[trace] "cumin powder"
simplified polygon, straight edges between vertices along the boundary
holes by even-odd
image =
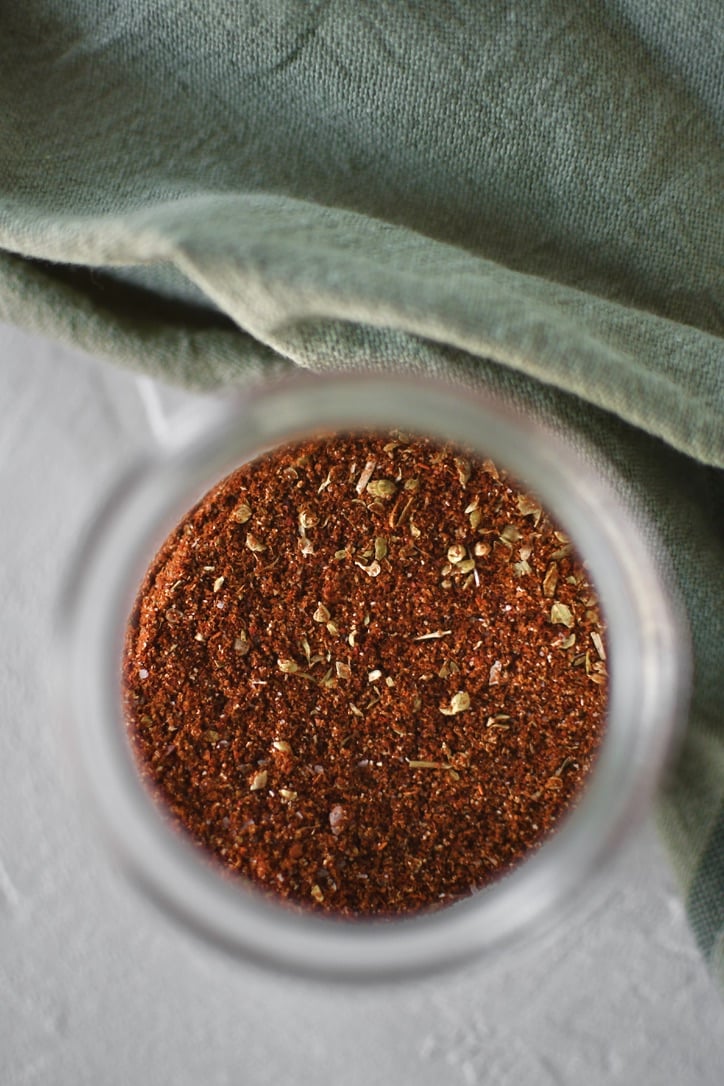
[[[535,501],[492,464],[438,443],[397,433],[316,439],[284,447],[242,466],[206,495],[166,541],[146,576],[130,620],[123,660],[127,728],[141,774],[177,825],[225,867],[287,900],[343,915],[404,913],[451,902],[503,875],[539,845],[574,801],[591,768],[603,732],[606,697],[605,637],[595,593],[570,542]]]

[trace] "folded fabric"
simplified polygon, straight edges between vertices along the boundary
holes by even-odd
[[[673,778],[661,794],[660,815],[701,947],[724,979],[724,729],[721,709],[724,467],[722,306],[724,85],[720,52],[724,14],[719,0],[702,0],[694,10],[673,0],[612,0],[589,6],[570,0],[446,0],[409,4],[394,0],[205,0],[85,4],[79,0],[28,0],[0,13],[0,317],[168,380],[203,389],[265,378],[296,364],[318,371],[367,367],[448,374],[496,390],[585,449],[630,505],[650,517],[677,575],[693,629],[695,680],[688,737]]]

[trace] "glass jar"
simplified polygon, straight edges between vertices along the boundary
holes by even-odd
[[[683,618],[638,529],[615,494],[569,446],[494,398],[446,383],[369,375],[322,377],[301,376],[241,397],[199,404],[175,429],[165,447],[144,455],[118,482],[95,517],[79,550],[59,608],[58,650],[72,743],[89,800],[111,845],[131,873],[162,906],[232,953],[308,975],[363,979],[403,976],[457,964],[524,939],[568,910],[651,799],[684,716],[689,676],[688,638]],[[606,731],[598,758],[575,807],[543,845],[507,876],[446,909],[392,920],[348,920],[288,909],[235,880],[221,877],[170,824],[141,782],[126,735],[122,711],[120,663],[126,623],[147,568],[168,533],[203,494],[235,467],[280,444],[323,433],[396,428],[466,446],[499,464],[535,494],[570,537],[595,583],[607,625],[610,682]]]

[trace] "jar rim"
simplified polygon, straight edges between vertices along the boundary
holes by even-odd
[[[650,800],[684,718],[690,670],[687,627],[675,591],[643,536],[651,538],[581,452],[495,396],[446,382],[366,373],[291,377],[248,394],[206,404],[187,417],[168,448],[139,458],[106,497],[75,556],[56,615],[57,662],[71,738],[82,781],[101,826],[133,876],[156,899],[200,933],[240,956],[308,975],[361,980],[420,973],[448,966],[496,949],[540,927],[579,895]],[[445,909],[387,920],[347,920],[290,908],[221,875],[166,820],[140,779],[125,733],[122,711],[120,664],[125,627],[140,583],[161,542],[197,499],[231,470],[274,446],[323,432],[378,429],[396,427],[462,445],[501,464],[538,497],[570,537],[591,573],[608,627],[610,678],[607,721],[599,757],[574,808],[537,851],[503,878]]]

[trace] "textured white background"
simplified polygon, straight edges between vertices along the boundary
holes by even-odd
[[[379,1084],[534,1086],[615,1084],[717,1086],[724,1080],[724,1006],[693,946],[665,859],[651,827],[643,827],[610,873],[602,895],[547,941],[490,964],[474,964],[462,973],[399,986],[357,990],[291,981],[226,960],[168,922],[129,887],[94,836],[70,773],[50,677],[50,611],[83,521],[117,467],[149,429],[134,382],[125,375],[47,342],[0,326],[0,943],[0,1082],[9,1086],[167,1084],[298,1084],[368,1086]]]

